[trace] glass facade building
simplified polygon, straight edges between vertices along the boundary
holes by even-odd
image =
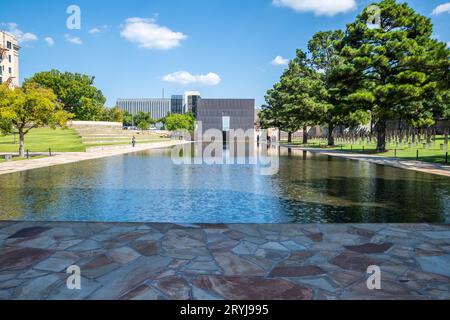
[[[117,102],[117,106],[123,111],[127,112],[133,115],[140,113],[138,112],[150,113],[152,118],[156,120],[162,119],[168,115],[172,112],[171,104],[172,100],[170,99],[119,99]]]

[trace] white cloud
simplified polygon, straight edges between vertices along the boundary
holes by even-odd
[[[205,75],[193,75],[186,71],[178,71],[180,72],[175,72],[167,75],[163,77],[163,80],[167,82],[177,83],[182,85],[195,84],[213,86],[217,85],[221,82],[221,78],[217,74],[213,73],[209,73]]]
[[[47,44],[49,44],[47,45],[51,47],[53,46],[55,42],[53,38],[49,37],[45,37],[44,39]]]
[[[188,39],[186,35],[180,32],[175,32],[166,27],[159,26],[154,19],[139,18],[135,17],[136,18],[130,18],[125,21],[125,25],[122,26],[121,35],[130,42],[135,43],[142,48],[164,50],[171,49],[180,46],[182,40]]]
[[[344,13],[352,10],[356,8],[356,0],[273,0],[273,5],[283,7],[287,7],[292,9],[298,12],[312,12],[316,15],[320,16],[322,15],[333,16],[340,13]]]
[[[19,43],[23,43],[31,41],[35,41],[39,39],[38,38],[35,34],[27,32],[24,32],[17,27],[19,26],[15,23],[3,23],[0,25],[6,26],[7,31],[11,34],[17,39]]]
[[[447,47],[450,48],[450,42],[447,42]]]
[[[65,35],[65,37],[66,41],[72,44],[77,45],[81,45],[83,44],[82,40],[78,37],[73,36],[69,35]]]
[[[432,14],[435,15],[439,15],[445,13],[450,13],[450,2],[448,2],[437,6],[433,11]]]
[[[101,33],[105,32],[107,28],[107,25],[102,25],[104,26],[96,27],[93,28],[88,31],[90,34],[94,34]]]
[[[274,58],[275,59],[271,61],[272,65],[277,66],[284,66],[288,65],[289,61],[289,59],[286,59],[281,56],[278,56]]]

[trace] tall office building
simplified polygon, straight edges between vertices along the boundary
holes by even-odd
[[[174,114],[184,114],[184,102],[183,95],[172,95],[171,100],[171,113]]]
[[[185,105],[185,113],[189,112],[193,113],[196,118],[197,116],[198,106],[198,102],[201,97],[201,96],[200,92],[196,91],[187,91],[186,90],[184,99]]]
[[[19,52],[20,48],[17,39],[9,33],[0,30],[0,84],[7,83],[11,86],[19,86]]]
[[[160,120],[170,114],[172,109],[171,106],[172,99],[118,99],[117,106],[122,110],[134,115],[138,114],[139,112],[150,113],[152,118],[156,120]]]

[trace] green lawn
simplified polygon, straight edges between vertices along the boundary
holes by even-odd
[[[54,130],[47,128],[38,128],[30,131],[25,137],[25,150],[29,149],[29,152],[48,152],[50,147],[53,152],[84,152],[86,148],[82,141],[80,136],[72,129],[58,129]],[[18,141],[18,135],[14,144],[14,135],[8,135],[4,136],[0,135],[0,152],[18,152],[19,148]]]
[[[417,150],[419,155],[418,160],[426,162],[445,164],[446,158],[446,153],[450,151],[440,149],[440,145],[444,143],[443,137],[437,137],[435,144],[432,143],[431,147],[428,149],[424,148],[422,142],[418,145],[414,145],[410,149],[408,145],[398,145],[394,143],[391,143],[387,145],[388,152],[382,153],[376,153],[376,143],[374,142],[370,143],[359,141],[353,144],[349,143],[341,143],[340,141],[336,142],[336,147],[330,148],[326,147],[326,139],[311,139],[305,147],[314,148],[326,148],[330,150],[341,150],[347,152],[351,152],[369,154],[375,154],[380,156],[410,160],[417,160]],[[291,144],[295,145],[304,146],[300,141],[295,141]],[[450,154],[447,160],[450,161]],[[284,143],[288,143],[285,140]]]

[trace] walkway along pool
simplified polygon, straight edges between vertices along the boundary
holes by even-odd
[[[153,150],[113,157],[45,168],[0,176],[0,220],[35,221],[77,221],[132,222],[213,223],[429,223],[450,223],[450,182],[449,178],[309,153],[300,151],[290,151],[281,148],[279,173],[271,176],[260,175],[258,165],[177,165],[172,162],[170,149]]]

